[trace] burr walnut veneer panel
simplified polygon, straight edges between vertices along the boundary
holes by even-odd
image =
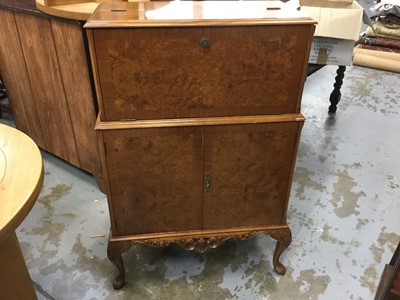
[[[124,119],[156,119],[194,117],[293,113],[298,112],[304,77],[303,72],[305,51],[308,46],[309,25],[277,26],[271,26],[266,32],[262,26],[245,27],[241,26],[228,29],[221,27],[171,28],[142,28],[134,30],[126,29],[113,30],[99,29],[93,32],[93,41],[96,46],[96,56],[99,75],[103,114],[102,121],[112,121]]]
[[[286,122],[282,123],[268,123],[224,126],[209,126],[204,129],[204,174],[210,178],[210,190],[204,194],[203,205],[203,229],[210,229],[252,226],[280,225],[285,223],[288,195],[291,179],[291,171],[293,167],[299,134],[303,122]]]
[[[115,236],[171,231],[202,229],[202,204],[201,199],[203,174],[202,169],[202,129],[195,127],[178,127],[179,128],[147,129],[137,130],[136,129],[104,131],[103,136],[107,154],[107,163],[110,192],[109,196],[112,201],[113,228]]]
[[[224,125],[165,128],[133,129],[119,129],[102,131],[102,140],[105,147],[113,226],[114,236],[190,230],[232,228],[230,227],[280,225],[285,223],[288,190],[302,120],[293,122],[249,124],[245,125]]]

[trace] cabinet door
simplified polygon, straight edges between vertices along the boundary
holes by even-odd
[[[309,41],[313,31],[313,25],[302,25],[247,26],[220,27],[172,28],[98,29],[93,30],[93,44],[95,48],[97,68],[100,85],[99,96],[102,121],[112,121],[126,119],[156,119],[198,117],[206,117],[293,113],[298,112],[308,56]]]
[[[106,149],[106,160],[110,190],[109,201],[114,236],[201,229],[202,215],[201,207],[202,187],[202,128],[196,127],[183,127],[179,128],[139,129],[133,129],[102,131],[103,139]]]
[[[291,122],[219,126],[212,126],[205,128],[205,152],[204,163],[205,178],[210,187],[204,191],[203,214],[204,229],[250,226],[277,225],[286,223],[286,212],[292,174],[300,129],[303,122],[295,121]]]

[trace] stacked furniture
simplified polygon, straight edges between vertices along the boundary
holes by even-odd
[[[290,188],[300,134],[304,119],[300,112],[303,87],[306,76],[308,56],[315,22],[296,11],[286,11],[274,2],[257,1],[253,2],[183,2],[102,3],[86,23],[97,94],[99,113],[96,128],[98,135],[111,219],[111,231],[108,246],[108,257],[120,270],[113,287],[121,288],[125,281],[125,272],[121,254],[137,243],[160,247],[175,243],[186,249],[202,252],[218,246],[228,239],[247,239],[259,234],[268,234],[278,241],[272,261],[276,272],[283,275],[285,268],[278,259],[291,242],[291,233],[286,220]]]

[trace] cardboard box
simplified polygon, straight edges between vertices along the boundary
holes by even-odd
[[[301,11],[318,22],[314,35],[310,56],[309,63],[341,65],[351,65],[352,59],[352,54],[355,41],[358,40],[361,29],[364,10],[357,2],[345,3],[349,0],[300,0]],[[306,6],[306,4],[315,6]]]
[[[352,56],[354,45],[354,40],[339,39],[327,37],[316,36],[313,39],[312,45],[310,50],[309,63],[327,65],[342,65],[347,66],[352,64]]]

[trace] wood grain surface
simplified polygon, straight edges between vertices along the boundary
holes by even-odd
[[[253,226],[282,225],[286,224],[286,214],[288,198],[288,191],[291,185],[291,172],[293,168],[299,134],[303,122],[288,122],[284,123],[246,124],[222,126],[205,126],[204,141],[204,174],[211,177],[211,188],[203,194],[203,229],[230,228],[234,227]]]
[[[12,110],[14,120],[17,128],[29,135],[37,144],[41,148],[96,176],[100,171],[100,162],[94,129],[96,118],[95,106],[87,60],[81,23],[0,9],[0,66]]]
[[[113,234],[117,236],[125,235],[182,230],[193,230],[202,228],[202,185],[203,175],[202,128],[181,127],[175,128],[103,131],[103,138],[105,146],[110,192],[109,196],[113,225]]]
[[[14,12],[0,8],[0,67],[4,81],[6,84],[9,101],[12,108],[14,121],[17,127],[34,139],[38,146],[47,150],[47,144],[42,132],[41,124],[37,117],[38,113],[36,104],[33,100],[33,94],[31,84],[19,38],[18,28],[14,16]]]
[[[79,167],[92,173],[96,173],[100,167],[100,163],[96,138],[94,127],[96,119],[96,114],[90,80],[82,29],[80,24],[75,24],[61,21],[51,20],[51,27],[64,90],[66,102],[68,109],[70,121],[76,146],[76,150],[79,160]]]
[[[299,113],[299,105],[304,77],[303,70],[305,65],[304,54],[308,46],[309,26],[299,26],[270,26],[267,31],[262,27],[210,28],[179,28],[96,30],[94,34],[94,42],[96,46],[97,68],[101,87],[102,111],[103,121],[112,121],[124,119],[159,119],[184,117],[208,117],[265,114]],[[207,39],[209,44],[208,48],[200,47],[201,39]]]
[[[11,299],[16,300],[33,300],[37,299],[35,291],[26,265],[24,259],[23,254],[16,235],[13,230],[7,237],[6,241],[0,241],[0,299],[5,300]]]
[[[27,215],[33,206],[41,190],[43,179],[43,165],[41,155],[39,150],[35,143],[27,136],[14,128],[0,124],[0,243],[4,237],[14,231]]]
[[[75,165],[79,165],[79,160],[67,103],[60,73],[60,69],[56,53],[50,20],[29,15],[19,14],[15,16],[19,31],[20,40],[23,51],[35,102],[38,112],[40,116],[37,121],[41,123],[42,128],[47,129],[43,131],[49,151]]]

